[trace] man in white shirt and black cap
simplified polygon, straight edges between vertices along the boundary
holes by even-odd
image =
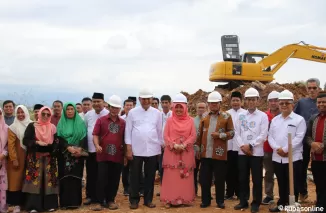
[[[239,148],[237,144],[235,139],[228,140],[227,166],[226,187],[227,185],[225,199],[228,200],[232,200],[235,194],[239,199],[239,188],[238,167],[238,154]],[[241,109],[242,101],[242,95],[239,91],[234,91],[231,95],[231,109],[227,111],[231,116],[234,124],[235,124],[237,120],[240,113],[246,112],[246,110],[242,108]]]
[[[258,212],[262,199],[262,186],[263,158],[264,154],[263,145],[267,137],[269,123],[267,114],[257,109],[259,102],[259,92],[253,88],[249,88],[245,93],[245,102],[248,108],[246,112],[240,113],[237,121],[235,127],[236,132],[235,136],[239,149],[238,163],[239,179],[239,185],[240,203],[233,208],[237,210],[245,209],[249,207],[248,200],[250,193],[250,172],[251,170],[253,185],[253,199],[251,205],[251,212],[254,213]]]
[[[94,93],[92,99],[93,109],[87,112],[84,119],[86,125],[87,131],[88,149],[89,155],[86,161],[86,171],[87,175],[86,180],[86,200],[83,205],[89,205],[92,203],[96,203],[98,199],[97,198],[96,185],[97,181],[98,167],[96,157],[96,149],[93,142],[93,132],[97,119],[101,117],[105,116],[109,114],[108,110],[104,108],[104,94],[100,93]]]
[[[301,182],[303,162],[302,152],[303,150],[303,141],[306,131],[306,126],[305,119],[301,116],[293,112],[294,106],[294,98],[292,92],[285,90],[279,94],[279,103],[281,114],[274,118],[271,123],[269,132],[268,141],[273,151],[272,159],[274,164],[274,170],[277,177],[279,192],[279,199],[275,208],[271,208],[269,212],[280,212],[279,206],[284,206],[289,204],[289,179],[288,138],[288,133],[291,133],[292,141],[293,170],[294,177],[294,191],[296,203],[297,203],[300,190]]]
[[[152,92],[148,89],[142,89],[139,94],[139,99],[141,106],[135,108],[130,111],[126,120],[125,141],[127,148],[127,156],[128,160],[131,160],[130,165],[130,194],[129,198],[130,204],[130,209],[137,209],[140,199],[139,193],[140,181],[140,175],[142,171],[142,166],[145,162],[144,169],[145,174],[144,185],[144,205],[150,208],[154,208],[157,206],[152,203],[154,190],[155,173],[156,173],[158,157],[161,153],[161,148],[164,144],[162,130],[162,115],[160,111],[150,106],[153,96]]]

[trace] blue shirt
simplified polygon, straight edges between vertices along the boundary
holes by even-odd
[[[294,112],[297,114],[301,115],[305,120],[307,124],[312,115],[317,114],[318,114],[318,109],[316,103],[316,99],[306,98],[301,98],[297,103],[294,108]]]

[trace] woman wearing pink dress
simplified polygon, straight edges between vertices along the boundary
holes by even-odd
[[[175,206],[184,204],[189,205],[193,203],[195,199],[195,193],[193,172],[195,167],[195,161],[193,145],[196,138],[196,132],[193,119],[188,114],[187,99],[183,94],[178,94],[175,98],[173,102],[172,116],[167,121],[164,131],[164,135],[165,149],[163,157],[163,162],[164,174],[162,182],[161,194],[160,198],[167,208],[171,207],[171,205]]]

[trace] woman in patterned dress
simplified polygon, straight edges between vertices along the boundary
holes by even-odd
[[[196,166],[195,162],[193,145],[196,139],[196,133],[194,121],[188,114],[187,101],[186,97],[180,94],[184,102],[175,102],[179,100],[176,97],[174,100],[172,113],[172,117],[168,118],[164,131],[164,137],[165,147],[163,159],[163,163],[164,173],[162,182],[161,195],[160,200],[164,203],[166,208],[168,208],[172,205],[176,206],[184,204],[189,205],[193,203],[195,199],[194,174],[194,169]]]
[[[86,134],[87,132],[85,124],[81,117],[78,114],[75,103],[66,103],[63,108],[63,115],[60,120],[57,127],[57,135],[60,141],[60,154],[58,158],[58,165],[60,185],[60,205],[61,209],[75,209],[81,206],[82,200],[82,181],[84,164],[85,156],[87,156],[87,152],[84,151],[87,150],[87,145]]]
[[[50,123],[52,114],[51,109],[47,107],[42,107],[38,114],[38,121],[30,124],[27,126],[24,137],[23,142],[27,149],[26,164],[26,172],[22,191],[26,193],[26,202],[25,209],[30,212],[55,211],[58,207],[58,186],[57,157],[59,141],[56,135],[56,127]]]

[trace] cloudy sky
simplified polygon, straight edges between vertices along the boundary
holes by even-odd
[[[320,0],[278,0],[151,0],[91,0],[17,0],[3,1],[0,5],[0,100],[10,98],[22,103],[31,104],[38,102],[51,102],[55,99],[78,101],[85,96],[91,96],[94,91],[105,93],[106,99],[113,93],[125,98],[129,95],[137,95],[140,88],[145,87],[152,88],[156,96],[167,94],[173,95],[180,91],[195,92],[200,88],[211,92],[216,84],[208,81],[209,68],[212,63],[222,60],[222,54],[220,40],[221,36],[227,34],[237,34],[240,38],[240,51],[262,51],[270,53],[284,45],[301,41],[312,44],[326,47],[326,0]],[[319,77],[324,84],[326,76],[326,65],[302,60],[291,59],[276,75],[276,80],[281,83],[304,80],[310,77]]]

